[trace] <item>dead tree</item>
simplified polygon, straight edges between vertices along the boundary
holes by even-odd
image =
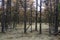
[[[7,15],[6,20],[6,31],[8,28],[8,24],[10,27],[11,21],[11,0],[7,0],[6,9],[6,17]]]
[[[54,28],[54,34],[57,35],[58,33],[58,6],[59,0],[55,0],[55,7],[54,12],[55,14],[54,15],[55,19],[54,17],[54,21],[55,27],[54,25],[55,30]]]
[[[4,32],[5,24],[5,19],[4,21],[5,17],[4,19],[4,12],[5,14],[4,9],[4,0],[2,0],[2,11],[1,22],[1,27],[2,27],[1,31]]]
[[[15,28],[19,22],[19,0],[16,0],[15,10],[14,11],[13,22],[13,28]]]
[[[42,13],[41,15],[42,10],[41,6],[42,8],[42,0],[40,0],[40,26],[39,33],[41,34],[42,33],[41,24],[42,20],[41,22],[41,17]]]
[[[36,17],[35,21],[36,20],[35,25],[35,29],[37,32],[37,23],[38,11],[38,0],[36,0]]]

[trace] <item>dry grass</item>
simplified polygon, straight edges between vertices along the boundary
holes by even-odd
[[[17,29],[13,29],[9,30],[4,34],[0,33],[0,40],[60,40],[60,36],[58,34],[57,36],[49,35],[48,25],[46,24],[42,24],[42,34],[39,34],[39,32],[40,31],[34,31],[34,26],[35,26],[34,24],[32,30],[33,30],[31,34],[30,30],[31,32],[30,27],[25,35],[23,32],[24,28],[23,30],[23,25],[21,25],[21,28],[19,24],[18,27],[15,28]],[[38,26],[38,30],[39,30],[39,28]],[[38,25],[39,26],[39,23]]]

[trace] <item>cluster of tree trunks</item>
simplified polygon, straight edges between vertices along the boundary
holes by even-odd
[[[7,4],[6,7],[7,7],[5,11],[5,2],[6,1],[2,0],[2,9],[3,13],[2,11],[1,21],[2,31],[3,32],[7,31],[8,27],[9,23],[10,25],[11,19],[11,0],[7,0]]]
[[[2,13],[1,20],[2,32],[3,32],[7,31],[8,27],[8,25],[10,25],[12,20],[11,17],[11,0],[7,0],[6,8],[6,12],[5,10],[5,6],[4,2],[5,4],[4,0],[2,0],[2,8],[3,12]],[[55,4],[54,8],[55,6],[54,13],[52,16],[52,9],[51,0],[50,0],[49,5],[50,5],[49,18],[49,33],[51,33],[51,31],[50,31],[52,27],[51,28],[52,24],[54,29],[54,34],[57,34],[58,32],[58,7],[59,0],[58,1],[56,0],[55,0]],[[18,0],[16,0],[16,4],[15,9],[16,7],[15,12],[13,18],[13,29],[19,21],[19,4]],[[27,19],[26,21],[27,17],[27,13],[26,15],[27,11],[27,2],[28,1],[24,0],[24,5],[22,4],[23,9],[24,7],[24,32],[25,34],[27,30],[26,29],[26,25]],[[38,0],[36,0],[36,15],[35,28],[36,32],[37,30],[37,23],[38,11]],[[41,12],[42,8],[41,10],[42,2],[42,0],[40,0],[40,19],[39,17],[40,21],[40,30],[39,31],[41,35]],[[31,26],[32,24],[32,5],[30,6],[31,8],[30,7],[31,11],[31,17],[30,20],[31,18],[30,22]],[[48,6],[48,2],[46,5]],[[55,17],[52,17],[53,15]],[[47,1],[48,0],[46,0],[46,1]],[[20,1],[20,3],[21,3],[21,2]],[[16,18],[17,18],[17,19],[16,20]],[[32,30],[32,27],[31,28]]]
[[[1,27],[2,27],[1,31],[3,32],[7,31],[8,27],[11,27],[12,22],[13,24],[13,28],[15,28],[17,23],[20,21],[18,21],[19,19],[19,15],[18,8],[19,10],[18,5],[18,0],[16,3],[16,7],[15,11],[17,12],[15,12],[12,20],[11,16],[11,0],[7,0],[7,4],[4,3],[6,2],[3,0],[2,1],[2,10],[1,23]],[[6,5],[6,9],[5,6],[5,5]],[[13,19],[13,23],[12,21]]]
[[[58,6],[59,0],[54,0],[53,2],[55,3],[53,7],[55,8],[53,9],[52,6],[52,0],[49,1],[50,6],[49,15],[49,33],[52,34],[56,34],[54,35],[58,34]],[[54,10],[54,12],[52,11]],[[53,32],[52,33],[52,31],[53,31]]]

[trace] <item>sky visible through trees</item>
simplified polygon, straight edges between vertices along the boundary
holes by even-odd
[[[40,4],[40,0],[38,0],[38,11],[40,10],[40,6],[39,8]],[[45,0],[42,0],[42,9],[44,9],[45,8],[43,4],[44,4],[43,1]],[[34,0],[34,5],[36,8],[36,0]]]
[[[0,7],[1,5],[2,2],[1,1],[3,0],[0,0]]]
[[[40,6],[40,0],[38,0],[38,11],[40,10],[40,7],[39,7]],[[34,0],[34,4],[33,5],[36,7],[36,0]],[[0,8],[2,3],[3,3],[1,2],[2,0],[0,0]],[[42,9],[46,8],[44,7],[44,5],[42,6]],[[41,0],[44,1],[44,0]],[[42,4],[44,4],[42,3]]]

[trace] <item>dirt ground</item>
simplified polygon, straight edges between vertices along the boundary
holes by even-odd
[[[24,34],[24,31],[23,26],[25,25],[19,25],[15,28],[17,29],[10,29],[5,33],[0,33],[0,40],[60,40],[60,35],[55,36],[53,35],[49,35],[49,32],[48,27],[49,29],[48,24],[44,24],[43,22],[42,27],[42,34],[39,34],[39,23],[38,26],[38,31],[35,31],[34,27],[35,29],[35,25],[33,23],[32,28],[32,32],[29,31],[31,31],[30,28],[28,29],[26,34]],[[27,24],[27,26],[28,26],[28,25]]]

